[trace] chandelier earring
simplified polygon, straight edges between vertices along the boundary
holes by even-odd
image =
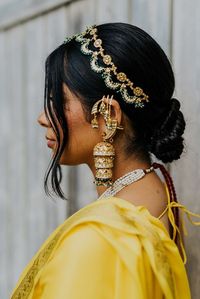
[[[117,120],[111,118],[111,110],[113,95],[111,98],[104,96],[101,100],[97,101],[94,105],[91,114],[94,116],[91,122],[92,128],[98,128],[98,124],[97,115],[99,113],[103,116],[105,123],[106,128],[102,135],[103,141],[99,143],[94,147],[93,152],[95,167],[96,171],[94,183],[98,186],[105,186],[107,187],[112,186],[112,169],[114,165],[115,150],[112,144],[113,142],[113,138],[116,133],[116,129],[122,129],[124,128],[118,125]]]

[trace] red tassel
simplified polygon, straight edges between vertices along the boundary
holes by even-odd
[[[169,192],[170,198],[170,202],[174,201],[178,203],[175,188],[173,182],[173,181],[170,175],[166,169],[163,165],[155,162],[152,165],[154,169],[158,169],[159,168],[161,172],[165,179]],[[172,211],[174,215],[176,225],[179,227],[179,212],[178,208],[174,207],[173,209],[172,207]],[[177,244],[177,234],[176,237],[175,241]]]

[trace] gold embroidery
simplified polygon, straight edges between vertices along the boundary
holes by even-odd
[[[29,295],[33,286],[35,276],[44,265],[47,261],[49,257],[59,238],[63,231],[63,229],[61,229],[56,235],[53,240],[51,240],[45,248],[41,251],[31,267],[24,278],[23,279],[11,298],[12,299],[22,299],[28,298]]]
[[[172,271],[170,264],[168,259],[164,248],[161,240],[158,238],[157,242],[155,242],[154,247],[156,256],[155,257],[156,266],[159,271],[162,272],[163,275],[166,279],[171,290],[173,295],[175,295],[175,288]]]
[[[127,211],[123,213],[125,214],[128,219],[132,220],[133,223],[132,226],[136,226],[140,231],[142,238],[148,239],[153,249],[155,266],[158,272],[161,273],[167,282],[171,291],[174,296],[175,292],[175,288],[172,269],[166,253],[166,251],[162,240],[156,230],[150,228],[149,223],[146,218],[146,214],[134,214],[127,210]],[[143,245],[145,249],[145,241]]]
[[[11,297],[11,299],[27,299],[30,294],[34,284],[34,280],[37,274],[47,262],[60,237],[64,231],[66,231],[67,227],[70,228],[71,224],[73,224],[75,221],[77,225],[76,219],[80,219],[80,213],[83,213],[83,215],[88,213],[93,209],[93,205],[99,204],[101,203],[96,201],[91,204],[78,211],[71,216],[66,220],[58,231],[53,238],[39,253],[35,260],[33,264],[28,271],[25,276],[22,280],[19,285],[16,289]]]

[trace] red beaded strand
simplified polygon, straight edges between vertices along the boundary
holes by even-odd
[[[167,186],[169,190],[170,200],[170,202],[174,201],[177,202],[177,198],[175,188],[173,182],[173,181],[170,175],[166,169],[163,165],[155,162],[152,165],[154,169],[160,169],[161,172],[165,179]],[[176,225],[179,227],[179,212],[178,208],[172,208],[172,211],[174,215]],[[175,242],[177,243],[177,236],[176,234]]]

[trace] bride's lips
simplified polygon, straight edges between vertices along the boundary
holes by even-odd
[[[57,142],[53,139],[49,138],[46,136],[47,141],[47,145],[49,148],[53,148],[55,146],[55,142]]]

